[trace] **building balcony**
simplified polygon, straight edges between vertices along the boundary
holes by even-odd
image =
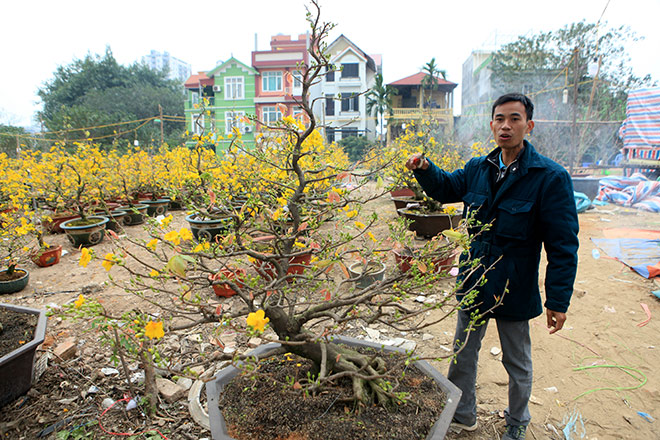
[[[193,100],[189,98],[186,102],[186,109],[194,109],[196,105],[201,105],[202,101],[201,99],[197,99]],[[206,96],[204,97],[208,102],[208,106],[214,106],[215,104],[215,97]]]
[[[422,109],[418,108],[392,108],[392,114],[385,114],[385,119],[392,120],[417,120],[426,118],[440,121],[451,124],[453,121],[453,108],[426,108]]]

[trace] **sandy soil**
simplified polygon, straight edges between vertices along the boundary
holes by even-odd
[[[559,334],[549,335],[542,316],[532,321],[533,356],[535,378],[531,409],[533,420],[527,436],[532,439],[564,439],[562,431],[573,418],[578,429],[569,439],[660,439],[660,375],[655,369],[660,363],[660,346],[658,335],[660,324],[660,302],[649,292],[660,289],[660,283],[644,279],[617,261],[605,258],[595,259],[591,253],[595,247],[590,238],[603,237],[603,229],[622,227],[660,230],[660,215],[608,205],[580,214],[580,241],[578,277],[566,327]],[[134,306],[130,296],[117,288],[102,286],[108,275],[97,263],[84,268],[78,265],[79,251],[72,248],[63,235],[50,236],[50,242],[63,245],[68,252],[58,265],[48,268],[38,268],[30,263],[31,279],[28,288],[21,292],[0,298],[2,302],[41,307],[75,300],[82,289],[103,300],[107,307],[122,309]],[[475,433],[449,434],[449,439],[499,439],[505,422],[500,415],[507,402],[507,378],[498,355],[491,354],[491,348],[499,346],[495,325],[491,325],[485,337],[481,354],[478,382],[478,402],[480,427]],[[455,321],[451,319],[428,330],[433,339],[417,342],[422,355],[441,352],[451,345]],[[56,341],[75,330],[69,323],[50,322],[48,332]],[[383,198],[373,203],[383,219],[383,225],[396,214],[390,201]],[[647,304],[653,316],[649,324],[640,328],[637,324],[647,318],[639,303]],[[94,247],[98,255],[103,255],[111,249],[107,242]],[[183,212],[176,212],[173,227],[184,226]],[[649,414],[657,420],[651,422],[639,415],[638,411]],[[140,227],[132,227],[129,233],[137,235],[144,233]],[[448,365],[438,363],[437,367],[445,372]],[[643,387],[637,376],[647,380]]]

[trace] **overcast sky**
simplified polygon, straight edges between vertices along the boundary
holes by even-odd
[[[2,23],[0,30],[2,68],[0,72],[0,122],[26,126],[32,124],[34,113],[41,108],[35,92],[46,82],[50,80],[56,68],[88,54],[102,54],[109,45],[120,64],[132,64],[151,50],[164,51],[192,65],[193,72],[211,70],[218,60],[225,60],[232,55],[249,65],[257,34],[258,50],[268,50],[271,35],[306,33],[305,0],[204,0],[188,1],[116,0],[112,1],[82,0],[31,0],[2,2]],[[455,98],[456,107],[460,105],[461,67],[473,49],[493,48],[517,35],[558,29],[566,24],[582,20],[594,23],[602,16],[608,27],[626,25],[645,39],[628,46],[634,72],[639,75],[651,74],[655,80],[660,80],[660,0],[499,0],[406,0],[402,1],[372,0],[321,0],[324,19],[338,24],[329,41],[343,33],[368,54],[382,54],[384,80],[390,82],[418,72],[434,56],[439,68],[446,70],[448,80],[459,83]]]

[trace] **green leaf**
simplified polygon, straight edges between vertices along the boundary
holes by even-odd
[[[185,277],[186,273],[187,265],[187,260],[181,255],[178,254],[171,257],[166,265],[166,269],[175,274],[181,277]]]

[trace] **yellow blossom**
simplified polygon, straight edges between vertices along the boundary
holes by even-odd
[[[374,242],[376,242],[376,239],[372,232],[368,231],[370,232],[367,232],[368,237]]]
[[[201,242],[203,243],[199,243],[194,249],[193,247],[193,252],[195,252],[208,251],[210,248],[210,243],[206,242]]]
[[[173,217],[171,214],[166,217],[162,219],[160,223],[163,228],[167,228],[173,219]]]
[[[152,269],[149,275],[151,277],[156,277],[160,275],[160,274],[157,270],[153,269]]]
[[[263,332],[265,325],[269,322],[269,318],[265,317],[265,311],[260,309],[255,312],[249,314],[246,321],[247,325],[258,331]]]
[[[165,234],[163,238],[168,241],[172,242],[175,245],[179,245],[181,238],[178,231],[171,231],[166,234]]]
[[[153,251],[155,251],[157,246],[158,240],[159,239],[155,238],[151,240],[145,246]]]
[[[360,229],[364,229],[365,228],[365,224],[359,221],[355,221],[354,223],[356,227]]]
[[[349,219],[354,217],[357,216],[358,213],[357,210],[351,210],[346,213],[346,215]]]
[[[74,303],[76,308],[79,308],[84,304],[85,300],[84,296],[81,293],[78,298]]]
[[[193,239],[193,235],[191,231],[188,229],[184,227],[180,229],[179,234],[180,238],[185,241],[191,240]]]
[[[160,321],[156,322],[150,321],[145,325],[145,334],[148,338],[152,339],[156,338],[157,339],[164,337],[163,323]]]
[[[102,264],[106,271],[110,271],[111,267],[118,262],[115,258],[115,254],[113,253],[107,253]]]
[[[90,249],[86,248],[82,248],[81,251],[81,256],[79,261],[79,265],[83,267],[87,267],[93,256],[93,252]]]

